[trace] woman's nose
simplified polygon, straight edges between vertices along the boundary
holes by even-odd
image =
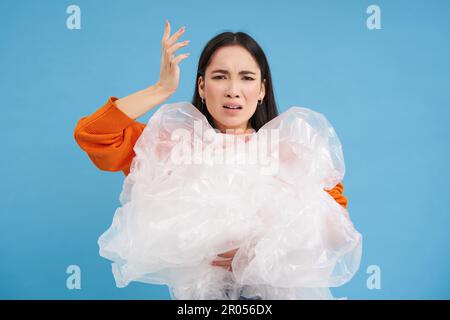
[[[226,92],[228,97],[239,97],[238,91],[238,87],[237,84],[231,81],[228,87]]]

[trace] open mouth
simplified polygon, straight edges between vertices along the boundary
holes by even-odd
[[[224,106],[226,105],[222,106],[227,109],[236,110],[242,109],[242,107],[240,106]]]

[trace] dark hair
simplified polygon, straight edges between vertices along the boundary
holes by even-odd
[[[192,103],[196,108],[204,114],[212,127],[216,129],[213,119],[206,106],[202,102],[199,92],[197,83],[199,76],[203,76],[204,82],[206,69],[214,52],[222,47],[228,46],[239,45],[248,50],[251,55],[255,58],[261,71],[261,81],[265,80],[265,95],[262,103],[258,105],[255,112],[249,120],[253,129],[257,131],[266,123],[278,116],[278,112],[274,95],[270,70],[268,62],[262,49],[252,37],[243,32],[224,32],[217,35],[208,42],[204,48],[200,56],[197,71],[195,90]]]

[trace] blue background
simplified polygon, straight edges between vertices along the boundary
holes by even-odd
[[[179,53],[190,52],[191,56],[180,63],[181,75],[179,90],[167,102],[190,101],[194,89],[196,68],[200,52],[208,40],[222,31],[244,31],[254,37],[266,52],[272,70],[276,99],[281,112],[294,105],[308,107],[325,114],[342,141],[347,171],[343,182],[349,202],[348,209],[354,224],[364,237],[364,247],[360,270],[348,284],[332,290],[335,296],[353,299],[450,299],[449,171],[450,103],[450,1],[225,1],[143,1],[31,1],[1,0],[0,52],[2,129],[0,251],[0,299],[170,299],[167,287],[133,282],[126,288],[116,289],[109,261],[99,256],[97,238],[110,226],[125,176],[120,172],[107,172],[98,170],[74,141],[73,132],[79,118],[92,113],[106,102],[109,96],[122,97],[153,84],[158,80],[164,19],[170,19],[173,32],[183,25],[188,29],[180,39],[192,42]],[[372,4],[380,5],[382,30],[370,30],[366,27],[367,7]],[[77,264],[81,269],[81,290],[69,290],[66,286],[66,267]],[[81,7],[81,30],[70,30],[66,28],[67,8],[71,3]],[[369,290],[366,285],[367,269],[372,264],[381,268],[381,290]],[[156,109],[137,120],[146,123]]]

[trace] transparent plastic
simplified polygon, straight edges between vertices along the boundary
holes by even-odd
[[[135,154],[130,173],[125,179],[120,197],[121,206],[116,209],[111,227],[99,238],[100,255],[112,261],[112,270],[118,287],[125,287],[132,281],[168,285],[172,299],[236,299],[240,297],[268,299],[333,299],[329,288],[339,286],[349,281],[359,268],[362,246],[362,235],[354,228],[347,211],[326,192],[343,179],[345,167],[341,144],[334,129],[323,115],[308,108],[294,106],[267,123],[257,132],[242,134],[224,134],[213,129],[203,114],[188,101],[162,105],[150,119],[134,147]],[[231,271],[209,264],[214,260],[221,260],[216,255],[239,247],[234,257]]]

